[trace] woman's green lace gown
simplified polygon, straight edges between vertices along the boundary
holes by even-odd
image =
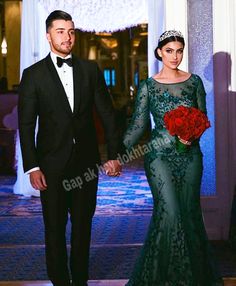
[[[194,142],[186,153],[178,153],[175,144],[175,138],[168,133],[164,126],[163,118],[165,113],[181,105],[198,108],[206,113],[205,92],[200,76],[192,74],[186,81],[173,84],[163,84],[150,77],[141,84],[136,98],[135,109],[132,119],[124,138],[124,144],[129,151],[135,146],[148,125],[151,113],[156,127],[152,131],[150,141],[146,144],[145,161],[145,171],[151,190],[154,204],[152,217],[145,242],[131,277],[127,285],[132,286],[209,286],[224,285],[218,274],[213,261],[211,251],[205,230],[200,205],[200,189],[203,166],[202,165],[202,155],[198,141]]]

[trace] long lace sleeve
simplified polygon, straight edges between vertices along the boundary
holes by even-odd
[[[206,94],[204,86],[202,81],[200,77],[198,77],[199,81],[198,79],[197,93],[196,94],[197,98],[197,102],[198,108],[206,114],[207,114],[206,103]]]
[[[147,84],[148,83],[144,82],[140,85],[136,98],[134,112],[131,121],[125,134],[123,139],[123,143],[128,150],[130,148],[137,143],[140,137],[141,137],[145,130],[149,122],[150,117],[149,112],[148,93]]]

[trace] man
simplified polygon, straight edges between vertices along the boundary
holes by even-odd
[[[40,192],[45,228],[46,259],[48,275],[54,286],[70,286],[70,276],[67,264],[67,257],[65,233],[67,219],[69,211],[72,225],[71,232],[71,243],[70,266],[73,286],[87,286],[88,274],[89,252],[92,217],[95,211],[98,176],[98,167],[100,162],[93,118],[93,107],[95,106],[102,119],[107,139],[109,161],[104,165],[107,174],[111,176],[119,175],[121,170],[119,162],[117,161],[118,141],[112,105],[104,80],[103,76],[96,63],[77,59],[71,52],[75,42],[75,33],[74,24],[70,15],[65,12],[57,10],[49,15],[46,21],[46,34],[51,50],[50,54],[44,59],[24,70],[19,89],[19,125],[21,146],[23,158],[24,171],[29,173],[31,185]],[[35,144],[35,127],[38,118],[38,129],[37,138]]]

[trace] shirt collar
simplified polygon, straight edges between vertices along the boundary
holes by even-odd
[[[51,51],[50,54],[52,60],[55,66],[56,65],[57,67],[57,57],[59,57],[64,58],[55,53]],[[63,59],[67,59],[72,57],[72,55],[70,54],[68,55]]]

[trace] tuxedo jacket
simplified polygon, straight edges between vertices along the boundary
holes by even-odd
[[[105,132],[106,140],[108,148],[108,159],[116,159],[118,150],[118,138],[116,129],[114,112],[109,94],[102,73],[95,62],[87,61],[79,59],[72,55],[73,65],[74,97],[74,111],[71,110],[66,94],[50,55],[24,70],[19,88],[19,96],[18,109],[20,138],[23,161],[24,171],[27,171],[34,167],[39,166],[42,170],[59,172],[63,171],[71,155],[72,150],[76,147],[78,156],[77,160],[79,165],[86,167],[100,162],[93,113],[95,107],[102,120]],[[35,136],[35,130],[37,118],[38,118],[38,130],[36,138]]]

